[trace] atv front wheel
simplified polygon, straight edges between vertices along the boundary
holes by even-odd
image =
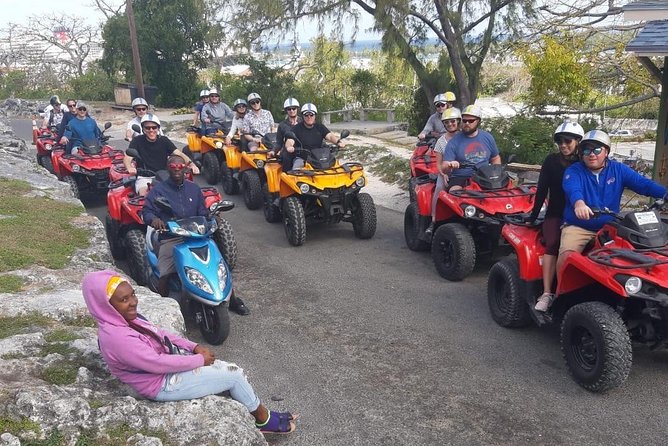
[[[231,224],[226,220],[219,217],[217,220],[218,227],[216,231],[213,235],[213,238],[230,270],[233,270],[237,261],[238,251],[235,236]]]
[[[146,245],[144,232],[138,229],[131,229],[126,233],[124,238],[127,255],[127,261],[130,274],[137,284],[142,285],[147,285],[149,267],[146,257]]]
[[[469,231],[464,225],[457,223],[448,223],[440,226],[436,231],[433,237],[431,248],[432,259],[439,274],[444,278],[451,281],[460,281],[469,275],[474,269],[476,258],[476,250],[474,241]]]
[[[224,192],[229,195],[234,195],[239,193],[239,185],[238,180],[234,178],[232,170],[227,166],[227,163],[224,159],[220,164],[221,180],[223,187]]]
[[[423,219],[427,218],[420,215],[418,210],[417,202],[413,201],[407,206],[404,217],[404,234],[406,243],[409,249],[413,251],[425,251],[429,249],[430,245],[428,242],[419,238],[421,232],[421,228],[427,226],[421,224]]]
[[[415,188],[417,184],[417,178],[412,176],[409,180],[408,188],[409,196],[409,201],[412,203],[416,201],[417,201],[416,192],[415,193]]]
[[[294,246],[300,246],[305,242],[306,236],[306,221],[304,211],[302,204],[298,198],[294,196],[292,196],[285,199],[283,205],[283,217],[285,233],[290,244]]]
[[[494,264],[489,272],[487,293],[488,295],[488,304],[492,318],[501,326],[510,328],[527,326],[531,322],[531,318],[527,302],[523,297],[521,293],[521,285],[519,275],[519,267],[517,259],[513,258],[506,258]]]
[[[375,234],[377,222],[375,205],[372,197],[366,193],[358,193],[357,197],[353,201],[353,205],[355,208],[355,214],[352,222],[355,236],[361,239],[369,239]]]
[[[107,238],[112,256],[116,260],[123,260],[126,256],[126,252],[123,245],[122,241],[119,236],[119,223],[112,218],[108,212],[105,219],[105,229]]]
[[[632,361],[632,347],[629,335],[621,316],[610,306],[601,302],[586,302],[574,306],[567,311],[561,326],[561,344],[563,354],[570,372],[576,382],[587,390],[594,392],[602,392],[618,386],[625,382],[630,372]]]
[[[79,199],[81,198],[80,194],[80,190],[78,184],[76,180],[77,179],[70,175],[63,177],[63,181],[68,184],[75,199]]]
[[[201,304],[201,310],[202,316],[199,323],[199,327],[203,338],[211,345],[220,345],[227,339],[230,329],[229,311],[226,303],[223,303],[216,306],[212,306]]]
[[[37,155],[37,160],[39,165],[43,167],[52,174],[55,172],[50,155]]]
[[[263,192],[264,200],[263,209],[265,220],[270,223],[275,223],[281,221],[281,213],[280,208],[274,204],[274,197],[269,193],[266,181],[263,186]]]
[[[220,178],[220,165],[216,154],[212,151],[203,154],[202,173],[206,180],[208,184],[213,185],[217,184]]]
[[[241,187],[243,191],[243,195],[244,201],[248,209],[251,210],[259,209],[263,203],[262,186],[258,171],[250,169],[243,172],[241,180]]]

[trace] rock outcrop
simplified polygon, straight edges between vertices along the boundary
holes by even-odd
[[[22,441],[50,438],[61,438],[60,444],[74,444],[80,439],[88,439],[85,444],[119,444],[151,446],[164,445],[266,445],[265,439],[254,426],[253,418],[242,405],[225,396],[211,396],[195,400],[166,403],[151,402],[135,395],[131,389],[111,376],[99,353],[95,326],[86,309],[80,290],[80,283],[84,273],[93,270],[113,268],[103,226],[98,219],[87,215],[83,207],[77,224],[90,232],[90,247],[76,251],[65,270],[52,270],[37,266],[10,273],[24,277],[26,284],[23,291],[16,294],[0,294],[0,317],[5,325],[20,320],[24,323],[15,335],[0,338],[0,421],[6,429],[0,437],[0,445],[20,445]],[[34,187],[33,193],[82,205],[72,197],[68,187],[35,163],[35,150],[13,135],[6,123],[0,122],[0,176],[27,181]],[[185,333],[185,325],[177,303],[170,299],[162,298],[142,287],[137,287],[140,303],[139,311],[158,325],[175,332]]]

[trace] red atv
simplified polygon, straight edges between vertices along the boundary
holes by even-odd
[[[135,189],[135,183],[138,177],[156,177],[156,173],[143,169],[137,169],[137,175],[129,175],[122,163],[115,163],[112,169],[114,173],[110,174],[110,178],[116,178],[108,184],[107,206],[109,210],[105,220],[106,235],[112,255],[117,260],[127,259],[130,274],[138,284],[144,285],[148,283],[145,274],[149,269],[146,263],[146,254],[145,241],[146,227],[140,214],[146,198],[138,194]],[[230,269],[234,269],[237,259],[237,247],[231,225],[226,219],[218,218],[218,230],[214,235],[214,239]],[[222,200],[221,195],[215,187],[202,187],[202,193],[204,194],[206,207],[209,208],[212,204]],[[163,172],[158,172],[158,181],[166,179]],[[192,175],[189,171],[185,179],[192,181]],[[132,149],[128,149],[128,154],[138,155]]]
[[[544,254],[540,226],[522,225],[521,220],[511,218],[501,233],[515,250],[516,256],[503,259],[491,268],[488,281],[488,302],[492,318],[502,327],[521,327],[530,324],[533,319],[539,326],[560,325],[562,351],[567,365],[575,381],[587,390],[601,392],[621,385],[628,377],[632,363],[632,341],[644,344],[651,349],[666,347],[668,338],[668,227],[657,209],[663,202],[658,200],[651,209],[620,214],[598,231],[591,247],[580,253],[570,255],[558,273],[557,296],[548,313],[534,311],[537,297],[542,293],[542,276],[541,261]]]
[[[52,150],[59,147],[57,136],[58,126],[52,126],[47,129],[41,129],[37,128],[33,120],[33,139],[37,152],[37,163],[41,166],[47,169],[50,173],[54,174],[55,173],[51,158]]]
[[[499,243],[503,217],[509,214],[526,213],[532,209],[535,195],[535,186],[515,186],[508,173],[503,165],[486,165],[477,169],[471,164],[461,164],[462,167],[474,167],[474,173],[468,185],[460,190],[440,192],[436,212],[436,220],[433,238],[430,241],[425,232],[431,221],[431,207],[435,182],[423,176],[416,181],[415,190],[416,200],[410,203],[405,211],[404,226],[404,233],[407,246],[414,251],[425,251],[431,248],[432,257],[437,271],[443,278],[453,281],[459,281],[468,276],[474,269],[478,252],[494,252]]]
[[[409,162],[411,173],[409,181],[409,192],[410,202],[416,201],[415,188],[418,182],[435,182],[438,171],[436,163],[436,155],[433,149],[441,134],[433,132],[424,139],[419,140]]]

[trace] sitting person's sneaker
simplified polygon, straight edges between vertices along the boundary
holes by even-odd
[[[551,293],[543,293],[539,298],[534,308],[536,311],[545,312],[549,309],[553,302],[555,298],[555,294]]]
[[[242,316],[250,314],[250,310],[245,304],[242,299],[233,294],[229,302],[229,310],[234,312]]]
[[[427,238],[431,238],[433,234],[434,230],[434,222],[432,221],[430,225],[426,228],[424,233]]]

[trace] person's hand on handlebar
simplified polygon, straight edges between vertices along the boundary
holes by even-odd
[[[156,217],[152,220],[151,225],[152,227],[157,230],[166,230],[167,228],[165,224],[160,218]]]
[[[458,169],[460,168],[460,164],[458,161],[454,160],[452,161],[444,161],[444,164],[448,164],[446,165],[451,169]]]
[[[594,216],[594,212],[589,208],[583,200],[578,200],[575,204],[574,209],[575,215],[580,219],[584,220],[588,220]]]
[[[337,141],[336,146],[340,148],[344,148],[346,145],[345,141],[342,140],[338,140],[340,141]]]
[[[127,168],[128,173],[132,175],[136,175],[137,174],[137,170],[136,167],[132,166],[131,166]]]

